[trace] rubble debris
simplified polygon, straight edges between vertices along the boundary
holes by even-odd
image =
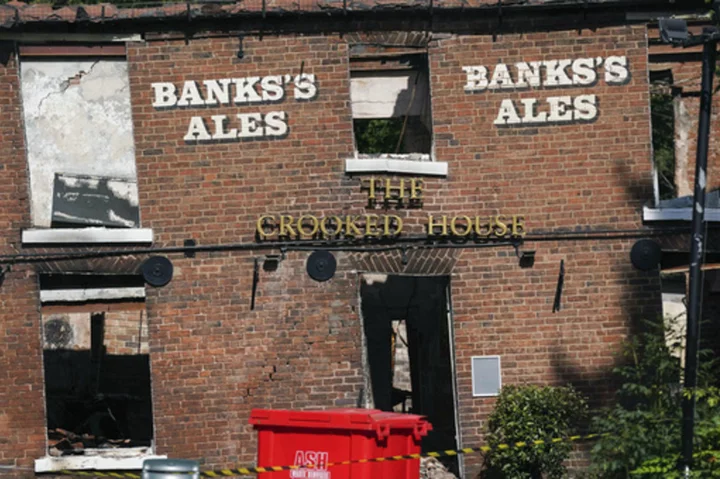
[[[449,472],[445,465],[442,464],[437,458],[429,457],[421,457],[420,472],[420,479],[459,479],[453,473]]]
[[[84,454],[86,448],[105,449],[125,447],[133,447],[134,445],[130,439],[111,439],[95,436],[91,434],[79,434],[59,428],[48,429],[49,449],[49,455],[56,457],[71,455],[79,455]]]

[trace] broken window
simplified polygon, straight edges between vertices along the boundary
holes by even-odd
[[[149,355],[148,324],[145,312],[143,278],[137,275],[49,274],[40,276],[43,352],[48,440],[48,456],[65,462],[77,458],[87,461],[92,455],[104,458],[146,456],[151,452],[153,431]],[[81,462],[84,467],[94,467],[93,462]]]
[[[355,54],[351,48],[350,68],[351,78],[351,98],[356,151],[361,156],[376,157],[380,155],[397,156],[404,159],[429,160],[432,146],[430,98],[427,55],[424,50],[396,48],[390,51],[376,50],[368,55],[358,48]]]
[[[123,45],[53,46],[26,45],[20,47],[20,75],[30,181],[32,221],[35,227],[112,227],[139,228],[139,215],[128,70]]]

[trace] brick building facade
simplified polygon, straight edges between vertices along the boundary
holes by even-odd
[[[288,21],[296,12],[252,3],[234,11],[223,5],[197,7],[197,23],[184,24],[185,4],[142,10],[86,7],[82,23],[76,6],[55,10],[11,2],[0,14],[6,22],[0,103],[0,180],[0,251],[5,265],[0,295],[0,466],[15,466],[20,476],[67,467],[135,467],[134,458],[155,454],[199,459],[205,468],[253,462],[257,443],[248,419],[252,408],[398,407],[397,393],[410,399],[410,409],[429,416],[437,431],[426,447],[471,446],[482,442],[484,421],[496,401],[484,384],[574,384],[598,406],[612,395],[611,373],[621,343],[643,320],[662,313],[659,272],[633,269],[628,254],[637,239],[668,223],[642,217],[655,210],[651,134],[649,71],[666,60],[654,49],[647,19],[633,21],[624,2],[589,2],[593,8],[558,1],[555,11],[529,5],[504,9],[481,2],[460,13],[450,5],[429,6],[438,15],[384,13],[381,7],[345,17],[337,4],[326,23],[316,16],[317,5],[297,5],[311,20]],[[61,215],[59,180],[69,189],[105,176],[136,184],[128,204],[139,213],[135,222],[116,224],[118,214],[95,222]],[[361,120],[398,118],[402,133],[418,135],[406,153],[358,151]],[[92,164],[81,156],[101,157],[119,141],[112,133],[90,149],[74,150],[93,126],[122,125],[130,173],[104,173],[114,157]],[[76,426],[75,434],[109,435],[105,410],[111,410],[116,450],[128,450],[129,457],[106,456],[107,462],[82,462],[81,447],[58,432]],[[173,262],[173,278],[165,287],[143,287],[140,270],[148,255],[166,256]],[[317,282],[306,273],[312,251],[332,251],[338,267],[332,279]],[[406,341],[412,389],[393,388],[394,346]],[[72,393],[103,402],[92,411],[68,413]],[[81,131],[62,130],[80,119],[69,101],[88,101]],[[470,478],[480,469],[479,457],[468,456],[459,468]],[[381,86],[404,84],[375,118],[372,112],[388,101]],[[559,311],[554,305],[561,263],[565,271]],[[122,113],[98,120],[96,105]],[[684,65],[690,79],[699,77],[699,64]],[[239,18],[249,18],[247,30],[229,26]],[[654,8],[671,8],[670,2],[647,2]],[[30,142],[50,142],[35,154]],[[30,187],[44,174],[48,185]],[[68,370],[88,379],[63,378]]]

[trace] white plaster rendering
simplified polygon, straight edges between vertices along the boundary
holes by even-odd
[[[431,155],[422,155],[428,158],[424,161],[420,161],[408,159],[375,158],[359,159],[345,159],[345,173],[388,173],[411,174],[433,176],[447,176],[448,172],[448,163],[444,162],[437,162],[429,161]]]
[[[686,106],[685,101],[681,95],[677,95],[673,100],[674,107],[675,151],[675,162],[674,181],[676,190],[675,192],[677,197],[689,196],[693,193],[689,175],[691,164],[689,157],[689,150],[691,142],[690,135],[694,125],[693,118],[689,113]],[[655,202],[660,201],[659,196]]]
[[[149,244],[153,242],[153,229],[146,229],[90,228],[70,228],[66,229],[30,229],[22,231],[22,241],[23,245],[41,244],[76,244],[80,243],[93,244]]]
[[[685,294],[663,292],[661,296],[664,322],[666,329],[665,333],[667,345],[671,354],[680,358],[681,363],[684,367],[684,340],[679,347],[675,344],[678,338],[684,338],[685,326],[687,322],[687,308],[685,304],[686,298]]]
[[[167,455],[157,455],[153,453],[151,448],[117,448],[115,449],[85,449],[82,456],[46,457],[35,460],[35,473],[42,473],[66,470],[85,470],[89,469],[100,470],[141,470],[146,459],[167,459]]]
[[[80,302],[102,300],[135,299],[140,299],[145,298],[145,287],[127,287],[125,288],[103,288],[73,289],[41,290],[40,297],[42,303],[53,302]]]
[[[423,116],[428,108],[427,101],[429,97],[427,76],[413,71],[403,71],[399,72],[374,72],[360,73],[354,72],[351,81],[351,98],[352,114],[354,119],[374,119],[400,117],[405,115],[414,116]],[[414,95],[412,91],[415,87]]]
[[[21,83],[32,201],[31,206],[33,225],[41,227],[51,227],[53,184],[55,173],[117,178],[136,181],[135,157],[127,64],[124,60],[104,59],[96,61],[42,61],[24,60],[21,64]],[[137,192],[125,192],[132,197],[133,204],[137,204]]]

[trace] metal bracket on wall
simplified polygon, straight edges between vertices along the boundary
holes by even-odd
[[[565,269],[564,266],[564,260],[561,260],[559,273],[554,300],[552,313],[560,311],[561,307],[561,297],[564,284]]]
[[[9,265],[5,268],[0,269],[0,285],[1,287],[3,283],[5,278],[6,273],[10,272],[11,270],[11,266]]]
[[[239,33],[238,38],[238,50],[236,55],[238,59],[243,59],[245,54],[243,45],[244,35]]]
[[[255,306],[255,299],[258,285],[259,281],[259,258],[255,257],[254,260],[253,275],[252,288],[251,299],[250,310],[254,310]]]

